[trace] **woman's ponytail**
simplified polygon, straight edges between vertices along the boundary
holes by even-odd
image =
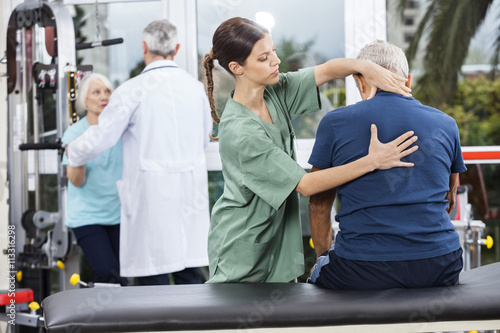
[[[205,56],[203,64],[204,65],[207,81],[207,88],[206,86],[208,98],[211,110],[211,115],[213,120],[215,124],[219,124],[220,118],[217,114],[213,95],[214,87],[213,75],[214,61],[215,57],[212,48]],[[209,137],[213,140],[217,140],[218,136],[214,137],[212,132]]]
[[[216,111],[215,107],[214,96],[214,78],[212,72],[214,68],[214,54],[212,50],[205,55],[205,60],[203,61],[203,65],[205,68],[205,73],[207,77],[207,90],[208,100],[210,103],[210,108],[212,111],[212,118],[217,125],[220,120],[219,116]]]

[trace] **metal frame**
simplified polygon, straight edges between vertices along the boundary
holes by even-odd
[[[16,252],[18,256],[24,253],[26,245],[32,245],[26,237],[26,233],[22,226],[21,221],[24,213],[30,208],[39,209],[39,194],[35,195],[35,205],[28,203],[28,161],[27,152],[19,149],[20,144],[33,143],[37,144],[43,133],[38,133],[37,127],[38,111],[35,99],[28,101],[28,80],[31,80],[33,95],[36,87],[34,81],[31,77],[32,65],[37,60],[35,49],[37,45],[33,41],[32,57],[28,62],[25,42],[27,28],[31,30],[34,36],[35,26],[50,26],[54,25],[57,32],[57,54],[55,58],[57,71],[57,88],[55,92],[56,134],[59,139],[69,124],[68,109],[68,84],[67,73],[75,64],[75,39],[72,18],[61,2],[33,1],[26,1],[15,8],[10,17],[7,31],[7,35],[16,36],[8,45],[8,51],[16,53],[15,62],[15,70],[11,67],[9,71],[11,85],[8,92],[8,162],[7,175],[9,182],[9,224],[15,225],[16,233]],[[66,260],[69,271],[78,271],[78,260],[73,258],[71,254],[73,243],[71,234],[63,222],[66,211],[66,185],[64,169],[59,160],[57,166],[57,190],[58,212],[50,216],[55,221],[53,229],[48,232],[48,241],[42,247],[42,251],[47,257],[47,262],[30,262],[29,268],[47,269],[55,266],[58,259]],[[72,288],[65,274],[65,270],[61,268],[59,282],[61,290]],[[29,133],[28,114],[28,103],[33,104],[33,133]],[[40,193],[37,179],[40,175],[37,171],[38,161],[35,153],[35,193]],[[35,17],[33,22],[28,21],[29,16]],[[7,60],[12,62],[13,58]]]

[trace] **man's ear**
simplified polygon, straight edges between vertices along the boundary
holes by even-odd
[[[177,53],[180,47],[180,44],[177,44],[173,55],[175,56]]]
[[[241,65],[234,61],[231,61],[228,66],[231,71],[234,75],[238,76],[243,74],[243,69]]]
[[[142,45],[143,49],[143,53],[145,56],[148,51],[148,49],[146,44],[143,40]]]
[[[353,74],[353,76],[357,84],[357,86],[361,94],[363,94],[365,91],[365,82],[361,75],[355,74]]]
[[[408,88],[411,88],[411,85],[413,74],[409,73],[411,74],[408,74],[407,81],[405,84]]]

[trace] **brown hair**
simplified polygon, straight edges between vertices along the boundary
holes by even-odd
[[[266,28],[249,19],[239,17],[235,17],[225,21],[218,27],[213,36],[212,43],[212,48],[205,56],[203,64],[204,65],[207,79],[207,92],[214,122],[218,124],[220,120],[218,114],[217,116],[213,95],[214,85],[212,71],[214,67],[214,60],[218,60],[219,63],[228,73],[233,74],[229,68],[229,63],[234,61],[243,66],[251,52],[256,42],[263,38],[268,31]]]

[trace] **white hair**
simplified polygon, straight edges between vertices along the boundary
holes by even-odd
[[[107,77],[101,74],[97,73],[92,73],[87,75],[80,81],[79,86],[77,92],[76,105],[76,109],[79,114],[85,114],[86,110],[85,102],[86,100],[89,88],[91,82],[95,80],[100,80],[112,93],[114,89],[111,83]]]
[[[369,60],[394,73],[402,77],[406,78],[408,77],[409,69],[407,59],[402,49],[388,42],[380,40],[376,40],[362,48],[356,59]]]
[[[144,29],[143,34],[143,39],[148,49],[151,53],[165,57],[169,56],[174,54],[176,47],[178,43],[177,31],[176,27],[167,20],[157,20],[152,22]]]

